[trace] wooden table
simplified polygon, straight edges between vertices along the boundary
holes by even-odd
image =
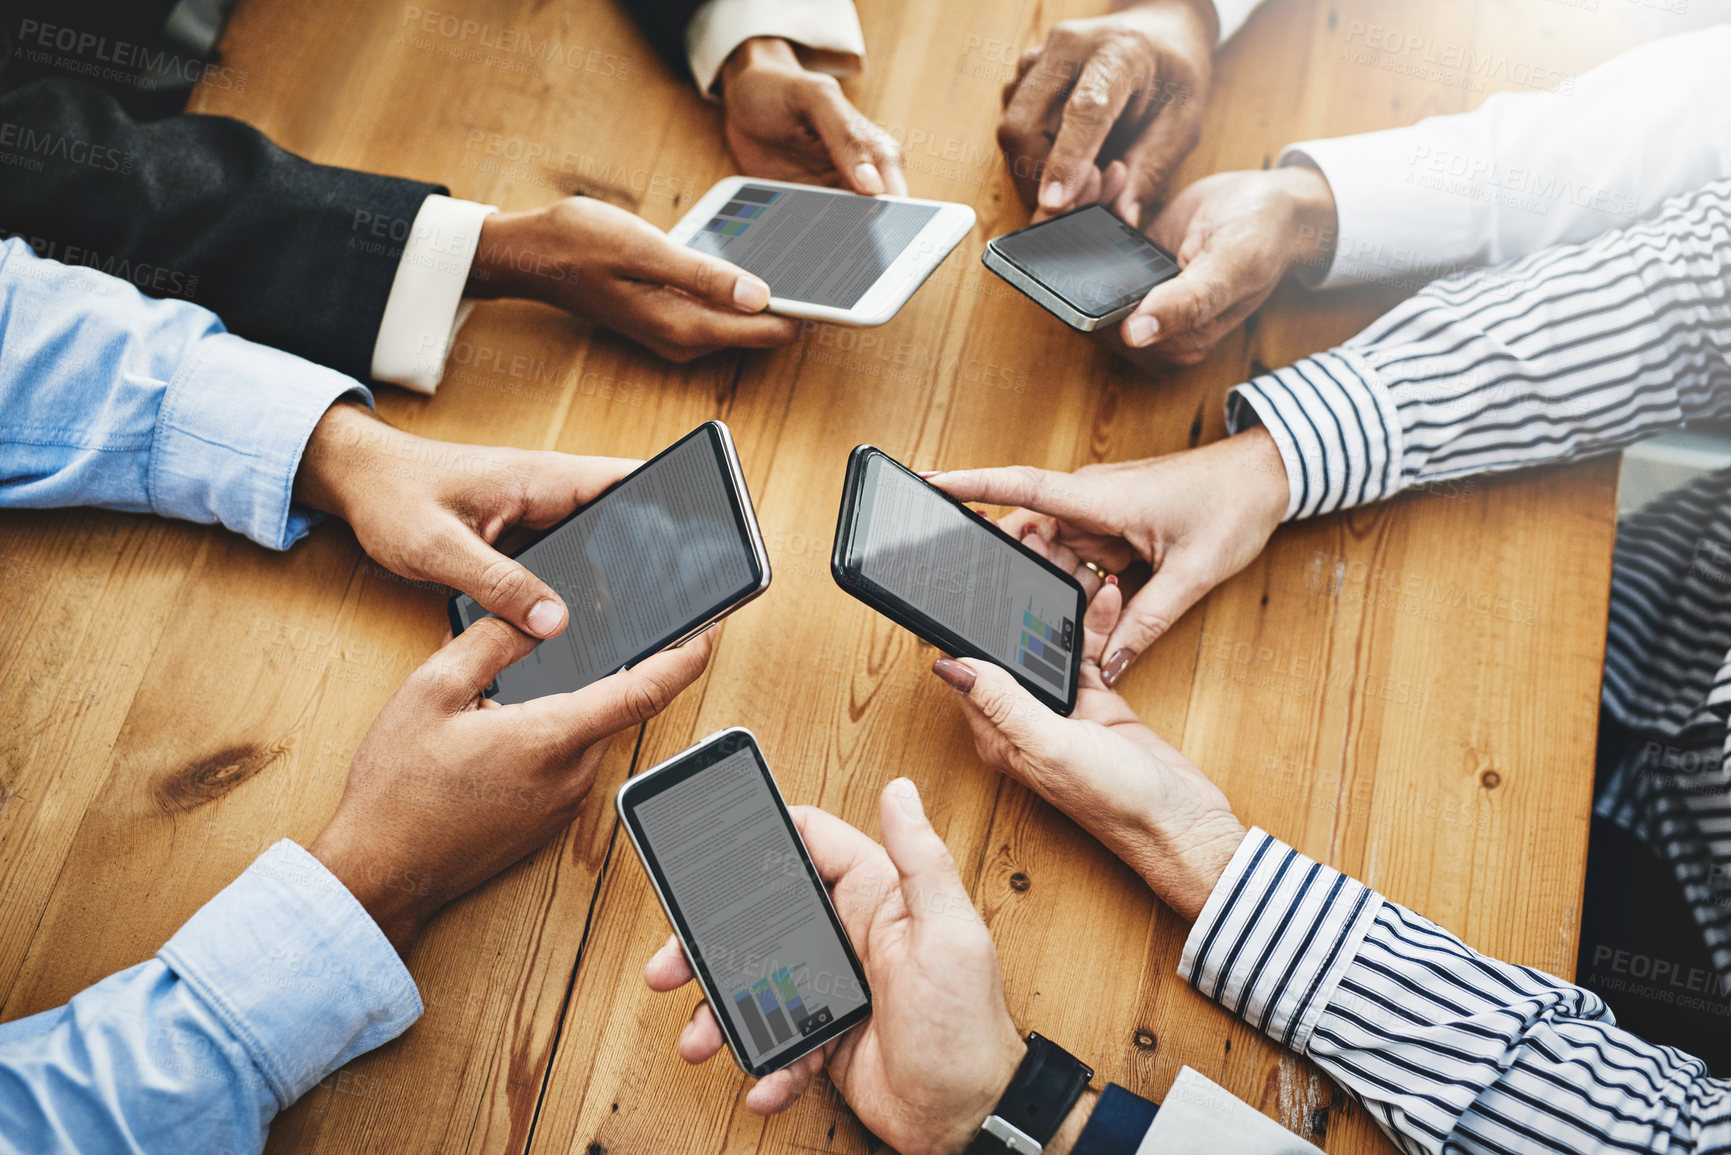
[[[407,1035],[332,1076],[275,1123],[274,1151],[869,1151],[874,1144],[829,1087],[769,1124],[742,1109],[743,1078],[725,1058],[691,1070],[673,1052],[694,997],[651,998],[637,976],[668,930],[608,804],[622,778],[728,723],[756,730],[786,792],[875,832],[877,792],[896,773],[916,779],[999,946],[1016,1021],[1064,1042],[1108,1078],[1158,1098],[1186,1062],[1334,1153],[1386,1149],[1369,1119],[1316,1071],[1229,1018],[1173,975],[1186,927],[1068,820],[978,763],[949,692],[926,672],[932,652],[834,587],[825,567],[847,449],[868,439],[917,467],[1022,462],[1059,468],[1168,452],[1222,435],[1222,392],[1251,373],[1343,340],[1395,299],[1388,291],[1312,297],[1285,289],[1201,368],[1166,378],[1136,375],[980,269],[982,240],[1026,221],[993,146],[999,87],[1050,20],[1100,10],[1089,2],[861,0],[871,67],[849,92],[903,140],[914,193],[972,203],[980,226],[892,324],[864,333],[817,326],[795,348],[667,367],[615,337],[533,304],[483,305],[465,329],[436,400],[383,388],[379,408],[395,422],[432,437],[593,453],[645,456],[712,416],[731,424],[773,556],[774,589],[727,622],[710,672],[664,716],[617,743],[581,820],[563,838],[442,915],[410,958],[427,1014]],[[1617,469],[1607,462],[1451,486],[1281,532],[1260,560],[1193,611],[1130,675],[1125,690],[1146,719],[1214,775],[1245,817],[1427,914],[1492,954],[1569,975],[1576,952]],[[276,838],[311,839],[336,804],[351,751],[393,688],[441,640],[444,593],[400,581],[363,557],[346,528],[329,524],[284,557],[210,529],[95,511],[0,516],[0,1011],[7,1020],[54,1006],[105,974],[140,961]],[[248,0],[224,41],[240,86],[199,91],[197,109],[240,116],[312,159],[446,181],[457,194],[522,209],[576,189],[632,208],[664,227],[730,167],[715,111],[664,69],[606,0],[436,0],[418,5]],[[1285,141],[1382,127],[1461,109],[1543,73],[1572,75],[1676,20],[1630,0],[1271,0],[1222,56],[1203,140],[1181,176],[1269,164]],[[537,56],[419,30],[422,9],[488,23],[491,43],[558,44]],[[1390,51],[1391,34],[1480,62],[1463,75]]]

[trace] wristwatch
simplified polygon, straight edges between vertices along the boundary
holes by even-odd
[[[1092,1069],[1038,1033],[1030,1032],[1026,1037],[1027,1051],[1005,1092],[968,1147],[965,1155],[1039,1155],[1061,1126],[1093,1077]]]

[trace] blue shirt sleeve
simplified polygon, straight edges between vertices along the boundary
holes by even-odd
[[[151,960],[104,979],[54,1010],[0,1025],[0,1152],[59,1153],[258,1152],[274,1116],[345,1062],[399,1035],[420,1016],[423,1007],[412,979],[394,949],[358,901],[309,853],[287,840],[278,843],[192,917]]]
[[[22,239],[0,242],[0,507],[44,508],[89,505],[223,525],[269,548],[284,549],[306,534],[318,515],[290,504],[294,477],[311,431],[332,403],[345,398],[372,404],[371,392],[351,378],[291,355],[232,336],[212,312],[185,301],[150,299],[122,279],[37,257]]]

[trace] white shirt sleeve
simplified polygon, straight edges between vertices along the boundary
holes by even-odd
[[[1410,283],[1414,289],[1441,274],[1467,267],[1501,263],[1559,243],[1578,243],[1653,215],[1665,199],[1731,175],[1731,24],[1649,42],[1576,77],[1533,77],[1552,91],[1493,95],[1475,112],[1426,119],[1413,126],[1288,146],[1280,163],[1309,163],[1323,171],[1337,204],[1338,234],[1330,268],[1311,271],[1319,288],[1374,282]]]
[[[372,378],[431,395],[440,383],[449,347],[474,304],[462,298],[478,246],[482,220],[498,210],[494,207],[435,194],[425,198],[406,239],[378,332],[371,367]]]
[[[772,36],[835,55],[818,63],[824,70],[838,76],[853,75],[862,69],[865,52],[863,35],[852,0],[708,0],[695,13],[686,28],[685,41],[691,70],[701,92],[709,96],[724,63],[738,45],[753,37]]]
[[[1219,25],[1218,43],[1224,43],[1242,26],[1253,12],[1262,4],[1263,0],[1214,0],[1214,6],[1217,14]]]

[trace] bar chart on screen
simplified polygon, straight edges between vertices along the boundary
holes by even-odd
[[[758,1049],[767,1051],[797,1037],[805,1037],[832,1021],[833,1013],[828,1007],[816,1005],[810,997],[808,969],[782,967],[773,972],[770,978],[759,980],[732,996],[739,1016]]]
[[[1022,616],[1022,631],[1017,661],[1020,665],[1053,685],[1062,686],[1067,683],[1067,670],[1074,628],[1071,618],[1061,618],[1056,626],[1045,621],[1030,597]]]

